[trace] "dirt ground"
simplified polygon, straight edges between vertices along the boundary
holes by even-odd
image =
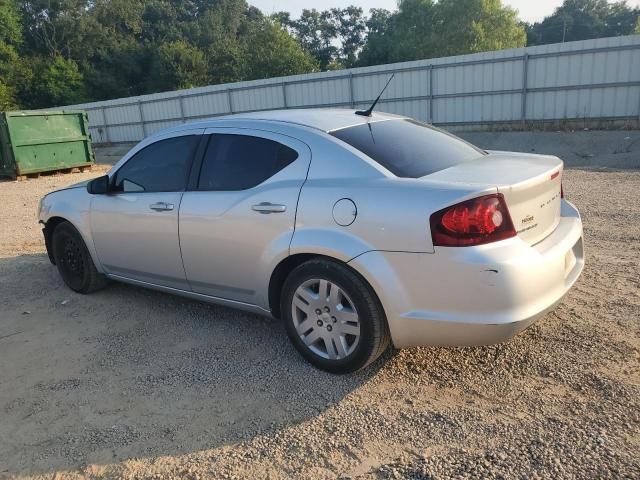
[[[565,194],[579,207],[584,217],[587,266],[580,280],[557,310],[508,343],[484,348],[422,348],[390,353],[365,371],[349,376],[334,376],[313,369],[295,353],[278,322],[227,309],[118,284],[84,297],[67,289],[48,260],[35,216],[39,198],[46,192],[97,174],[74,174],[14,182],[0,182],[0,375],[0,477],[67,478],[481,478],[640,478],[640,171],[565,171]]]

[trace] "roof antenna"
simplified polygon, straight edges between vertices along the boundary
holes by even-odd
[[[368,117],[371,116],[373,110],[380,99],[382,95],[388,86],[395,75],[395,73],[391,75],[391,76],[382,90],[371,106],[366,110],[362,111],[356,111],[355,114]]]

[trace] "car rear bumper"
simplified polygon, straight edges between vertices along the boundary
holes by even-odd
[[[557,305],[579,277],[584,265],[581,218],[574,206],[563,200],[561,219],[553,233],[537,244],[530,246],[518,237],[495,243],[474,247],[437,247],[434,253],[368,252],[352,260],[350,264],[366,277],[375,289],[385,309],[394,345],[399,348],[432,345],[464,346],[499,343],[516,335]]]

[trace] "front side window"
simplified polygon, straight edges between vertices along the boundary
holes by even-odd
[[[113,190],[121,192],[172,192],[181,191],[186,188],[190,166],[201,135],[186,135],[158,141],[144,148],[127,161],[115,174]]]
[[[296,160],[298,156],[296,151],[278,142],[264,138],[246,135],[224,134],[212,134],[202,164],[198,185],[198,190],[213,191],[236,191],[249,189],[258,185],[274,175]]]
[[[459,138],[444,131],[413,120],[390,120],[386,121],[371,122],[330,132],[334,136],[360,151],[399,177],[418,178],[482,156],[486,153]]]

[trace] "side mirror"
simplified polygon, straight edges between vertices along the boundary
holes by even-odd
[[[103,176],[99,177],[92,180],[87,184],[87,189],[88,193],[93,194],[107,194],[109,191],[110,179],[108,175]]]

